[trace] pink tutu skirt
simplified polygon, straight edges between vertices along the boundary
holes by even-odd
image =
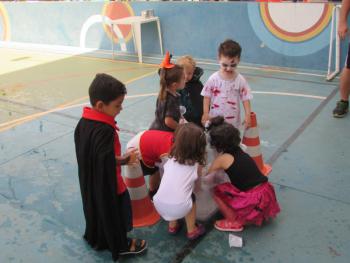
[[[233,210],[237,217],[236,220],[243,222],[246,224],[254,224],[260,226],[263,222],[268,220],[269,218],[273,218],[280,212],[280,208],[276,198],[275,192],[273,187],[268,181],[251,189],[247,191],[241,191],[234,186],[230,183],[225,183],[218,185],[214,188],[214,196],[222,201]]]

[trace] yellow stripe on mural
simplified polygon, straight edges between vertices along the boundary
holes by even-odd
[[[270,22],[269,15],[268,3],[261,3],[260,6],[260,13],[263,21],[268,30],[274,35],[280,39],[290,42],[300,42],[308,40],[318,35],[323,31],[330,21],[332,14],[333,4],[324,4],[324,7],[326,10],[320,19],[321,23],[315,27],[312,31],[302,34],[298,36],[289,35],[288,32],[286,33],[281,32],[276,29],[274,24]]]
[[[102,11],[102,16],[107,16],[108,11],[108,8],[111,8],[115,13],[119,12],[123,12],[127,11],[127,12],[129,16],[133,16],[135,15],[133,10],[131,6],[127,3],[117,2],[108,2],[104,4]],[[109,38],[113,39],[114,44],[115,43],[119,43],[119,39],[115,36],[112,30],[111,26],[104,24],[103,26],[104,30],[108,36]],[[131,25],[126,25],[130,27],[130,29],[127,35],[124,39],[125,43],[126,43],[130,40],[132,36],[132,32]],[[112,17],[108,17],[113,20],[114,18]],[[119,10],[122,9],[124,10]]]
[[[10,24],[7,12],[4,5],[1,2],[0,4],[0,20],[2,21],[3,25],[3,35],[1,40],[7,41],[10,40],[11,35],[10,34]],[[1,23],[0,25],[1,27]]]

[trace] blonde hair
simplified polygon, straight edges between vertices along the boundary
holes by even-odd
[[[194,59],[189,55],[184,55],[186,56],[183,56],[177,59],[177,64],[182,66],[186,69],[188,69],[190,67],[193,69],[197,68],[196,67],[196,63]]]

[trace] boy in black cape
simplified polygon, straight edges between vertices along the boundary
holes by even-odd
[[[181,96],[180,101],[181,99],[181,105],[185,107],[186,111],[183,116],[188,122],[192,122],[196,124],[202,128],[201,120],[203,112],[203,97],[201,94],[202,88],[203,90],[203,85],[200,78],[203,74],[203,69],[196,66],[195,60],[191,56],[187,55],[181,57],[177,59],[177,64],[183,67],[184,69],[186,81],[185,87],[181,90],[179,92]]]
[[[121,176],[121,165],[135,162],[136,158],[136,152],[132,152],[121,156],[121,147],[117,131],[119,130],[115,122],[115,117],[119,114],[122,109],[122,103],[127,92],[124,84],[113,77],[106,74],[97,74],[90,86],[89,91],[90,102],[93,108],[85,107],[82,116],[75,130],[74,134],[80,186],[84,212],[86,223],[84,238],[94,249],[99,250],[107,249],[111,251],[113,260],[117,260],[119,255],[134,254],[140,253],[147,248],[147,244],[145,240],[127,238],[127,232],[132,229],[132,217],[130,200],[130,196]]]

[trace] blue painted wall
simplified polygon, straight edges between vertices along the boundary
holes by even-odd
[[[221,2],[133,2],[125,3],[135,15],[139,15],[143,9],[154,9],[155,15],[160,16],[164,48],[177,56],[185,54],[190,54],[196,58],[216,60],[218,44],[227,38],[233,38],[243,46],[242,62],[281,67],[301,68],[311,70],[327,70],[330,27],[330,22],[324,29],[311,39],[294,43],[277,38],[266,27],[261,17],[259,3]],[[46,2],[34,3],[23,2],[19,3],[4,2],[0,7],[3,19],[0,23],[0,34],[5,30],[4,13],[8,18],[8,30],[11,35],[7,41],[80,47],[80,33],[84,24],[92,15],[101,15],[105,4],[104,2],[62,2],[50,3]],[[86,47],[104,50],[111,50],[111,41],[100,22],[90,26],[86,38]],[[159,56],[159,47],[157,33],[155,24],[145,24],[142,29],[143,45],[143,53],[152,55]],[[127,40],[127,52],[133,52],[133,40]],[[121,50],[118,42],[114,49]],[[341,59],[344,61],[344,54]]]

